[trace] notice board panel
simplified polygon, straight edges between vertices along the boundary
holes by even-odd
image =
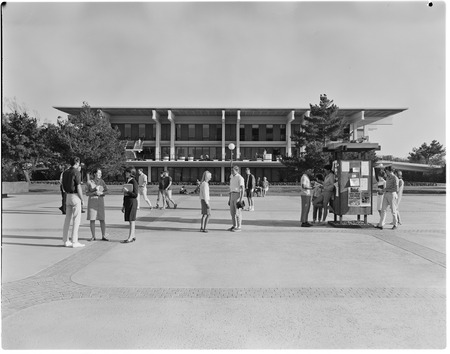
[[[370,160],[337,160],[333,162],[333,167],[337,181],[336,186],[336,194],[334,206],[336,215],[372,215],[372,168]]]

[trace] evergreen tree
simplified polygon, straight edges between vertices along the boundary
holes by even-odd
[[[291,138],[295,143],[296,152],[293,157],[284,157],[283,161],[290,171],[295,170],[298,176],[304,171],[311,168],[318,172],[320,170],[333,159],[331,153],[323,152],[323,148],[331,141],[339,139],[348,139],[348,135],[345,131],[345,125],[342,118],[338,116],[338,112],[339,108],[324,94],[320,96],[319,106],[310,104],[310,113],[309,117],[305,117],[300,131],[296,132]]]
[[[119,139],[120,134],[118,130],[113,129],[108,120],[98,111],[92,110],[88,103],[83,102],[83,106],[79,115],[70,115],[67,120],[58,119],[57,129],[52,129],[49,133],[49,137],[52,141],[52,150],[60,152],[61,162],[68,162],[71,156],[78,156],[88,170],[94,167],[100,167],[106,176],[111,175],[116,175],[122,171],[125,165],[125,143]]]
[[[12,113],[2,114],[2,140],[1,144],[2,152],[2,179],[7,180],[15,180],[19,179],[21,174],[23,174],[27,182],[30,182],[32,170],[34,171],[38,163],[43,163],[47,154],[47,149],[42,132],[38,124],[37,119],[29,116],[27,112],[21,112],[15,111]]]

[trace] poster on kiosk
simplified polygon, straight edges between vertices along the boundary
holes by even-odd
[[[336,191],[334,207],[336,215],[372,215],[372,182],[373,174],[370,160],[335,160],[333,163],[333,169],[336,179]]]

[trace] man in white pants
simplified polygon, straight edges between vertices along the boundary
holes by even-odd
[[[81,220],[81,216],[83,201],[83,197],[81,185],[81,179],[80,168],[81,170],[80,159],[77,157],[72,157],[70,163],[71,167],[62,173],[62,187],[65,193],[67,193],[66,200],[66,215],[63,228],[63,243],[65,247],[74,247],[72,248],[84,247],[85,245],[78,242],[78,232]],[[72,226],[71,241],[68,239],[71,220],[73,224]]]
[[[138,188],[139,195],[137,199],[137,209],[140,209],[140,204],[141,196],[142,196],[152,210],[152,205],[150,201],[147,196],[147,185],[148,181],[147,177],[144,173],[142,168],[139,168],[138,171],[139,178],[138,179],[138,184],[139,190]]]
[[[399,180],[393,171],[391,166],[387,166],[385,169],[386,175],[387,173],[386,185],[384,189],[384,193],[382,206],[380,219],[379,224],[375,227],[382,230],[385,224],[387,208],[390,206],[392,211],[393,219],[394,226],[392,228],[393,230],[397,229],[398,225],[397,212],[397,205],[399,186]]]

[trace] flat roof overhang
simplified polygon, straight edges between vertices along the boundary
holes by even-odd
[[[112,116],[152,116],[153,109],[160,115],[164,117],[168,115],[169,110],[176,116],[194,117],[222,116],[222,111],[225,110],[225,116],[236,116],[239,110],[241,117],[251,117],[272,116],[287,117],[293,110],[296,117],[302,117],[310,108],[225,108],[183,108],[169,107],[165,108],[157,107],[105,107],[97,106],[90,108],[94,110],[100,110]],[[358,113],[364,112],[364,117],[361,121],[366,120],[367,124],[373,123],[380,120],[384,119],[407,110],[407,108],[340,108],[338,112],[338,116],[348,117],[348,120],[353,122]],[[70,115],[79,115],[83,107],[54,106],[54,108]]]

